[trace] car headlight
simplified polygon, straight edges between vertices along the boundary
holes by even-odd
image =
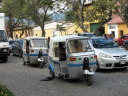
[[[109,58],[113,58],[111,56],[104,53],[100,53],[98,54],[100,57]]]

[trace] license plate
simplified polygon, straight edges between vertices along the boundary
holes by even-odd
[[[120,64],[126,64],[126,61],[120,61]]]

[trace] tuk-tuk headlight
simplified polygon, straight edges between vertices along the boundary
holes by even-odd
[[[77,59],[75,58],[70,58],[70,61],[75,61]]]

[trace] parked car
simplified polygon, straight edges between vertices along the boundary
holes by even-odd
[[[121,36],[121,38],[117,39],[115,42],[120,45],[124,45],[124,40],[128,40],[128,34],[124,34],[126,35]]]
[[[83,36],[94,37],[98,37],[93,33],[74,33],[76,34],[71,34],[74,35]]]
[[[18,39],[20,40],[17,40],[13,43],[12,48],[12,52],[13,56],[17,55],[22,58],[23,52],[22,47],[23,49],[23,39]]]
[[[91,41],[93,48],[94,46],[95,53],[97,56],[97,60],[96,64],[97,66],[96,71],[99,71],[101,69],[107,69],[122,68],[127,68],[128,66],[128,53],[125,49],[120,47],[116,44],[110,40],[107,39],[102,37],[92,37]]]
[[[12,46],[15,41],[13,40],[9,40],[9,50],[10,54],[12,51]]]

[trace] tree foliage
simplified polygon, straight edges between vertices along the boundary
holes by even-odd
[[[84,26],[84,24],[83,24],[85,20],[84,11],[85,13],[84,9],[85,9],[84,3],[85,5],[86,0],[65,0],[66,4],[70,9],[71,10],[69,10],[65,13],[66,17],[65,15],[66,21],[69,21],[75,23],[80,26],[80,27],[83,31],[84,32],[88,32]]]
[[[111,20],[113,15],[115,14],[116,15],[117,14],[116,11],[119,7],[119,6],[115,0],[98,0],[94,3],[93,3],[91,8],[87,9],[86,10],[86,16],[85,21],[92,22],[98,21],[99,22],[99,26],[98,27],[95,31],[95,34],[99,29],[99,28],[110,20]]]

